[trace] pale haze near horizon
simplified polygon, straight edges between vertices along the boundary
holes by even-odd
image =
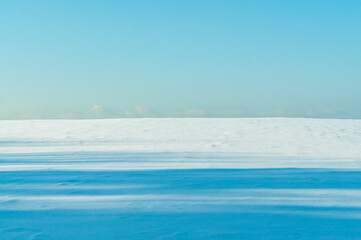
[[[0,8],[0,119],[98,118],[145,117],[302,117],[325,118],[361,118],[361,1],[306,1],[298,2],[276,1],[58,1],[32,1],[2,1]]]

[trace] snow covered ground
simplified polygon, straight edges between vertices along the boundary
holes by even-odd
[[[101,120],[46,120],[0,121],[0,239],[308,239],[361,239],[361,120],[298,119],[286,118],[248,118],[244,119],[123,119]]]

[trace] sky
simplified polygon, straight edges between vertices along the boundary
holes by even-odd
[[[27,0],[5,0],[0,2],[0,119],[109,118],[136,117],[300,117],[323,118],[361,118],[361,1],[344,0],[264,1],[221,0],[144,1],[78,0],[47,1]]]

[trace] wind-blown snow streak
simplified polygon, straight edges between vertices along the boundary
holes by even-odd
[[[226,206],[265,206],[269,205],[276,206],[295,206],[353,208],[361,209],[361,190],[335,189],[243,189],[241,190],[216,191],[200,194],[195,194],[185,195],[175,194],[171,195],[167,194],[121,195],[6,195],[0,196],[0,210],[34,210],[65,209],[119,209],[125,211],[155,211],[159,212],[190,211],[218,211]],[[236,210],[233,207],[232,211]]]

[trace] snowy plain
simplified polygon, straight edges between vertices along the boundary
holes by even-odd
[[[361,120],[282,118],[246,118],[242,119],[119,119],[97,120],[42,120],[0,121],[0,239],[334,239],[361,239]]]

